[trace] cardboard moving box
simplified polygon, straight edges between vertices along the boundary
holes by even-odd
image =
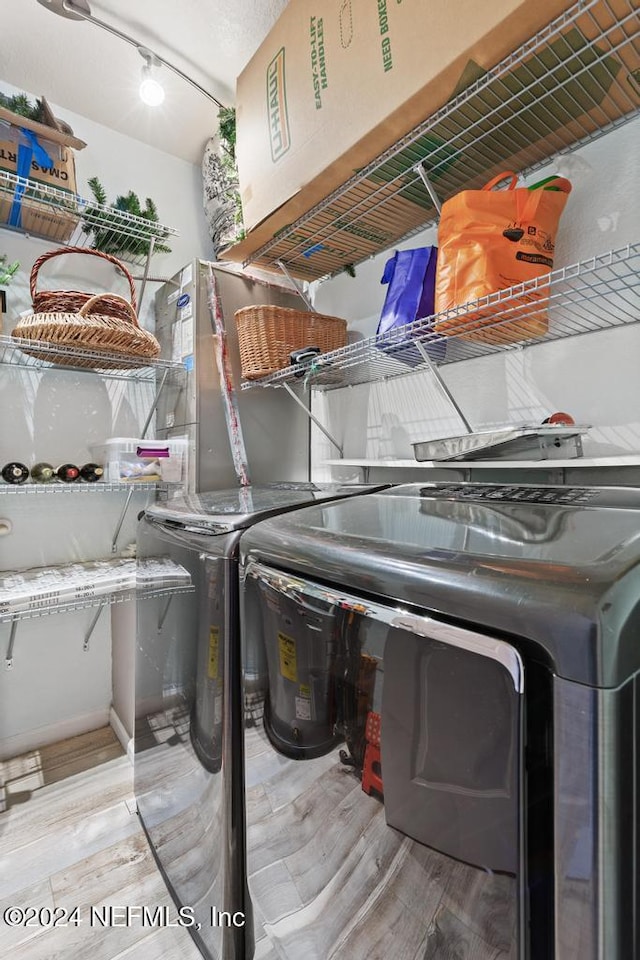
[[[86,144],[62,128],[43,97],[40,102],[46,123],[36,122],[0,107],[0,223],[5,223],[31,234],[57,240],[62,243],[68,241],[79,219],[77,215],[75,162],[72,148],[82,149]],[[38,189],[38,183],[63,192],[68,198],[47,196],[47,192]],[[14,176],[27,179],[30,184],[15,183]]]
[[[639,26],[626,0],[595,0],[579,5],[563,0],[535,4],[522,0],[493,0],[487,5],[468,0],[309,0],[290,4],[237,81],[237,154],[246,239],[223,253],[227,259],[244,260],[346,184],[345,202],[324,208],[296,233],[296,274],[311,278],[384,249],[434,217],[433,203],[412,169],[425,156],[441,200],[468,185],[480,185],[501,169],[524,169],[639,107],[639,58],[631,40]],[[470,96],[452,124],[447,116],[438,124],[438,110],[465,90]],[[418,126],[435,117],[425,136],[398,153],[394,148]],[[497,64],[502,64],[499,77],[485,88],[482,81]],[[361,172],[388,153],[389,159],[364,178]],[[292,265],[285,245],[273,253]],[[527,49],[517,58],[510,55],[526,41]],[[372,215],[362,214],[371,195]],[[341,233],[326,226],[348,224]],[[546,25],[561,15],[561,19],[547,32]],[[314,253],[305,264],[302,251]],[[540,33],[536,45],[527,42]]]
[[[571,4],[569,0],[547,0],[543,5],[524,0],[497,0],[480,4],[475,0],[316,0],[290,3],[236,82],[237,156],[245,229],[252,229],[305,186],[304,206],[312,204],[345,181],[447,101],[455,92],[470,61],[489,69]]]

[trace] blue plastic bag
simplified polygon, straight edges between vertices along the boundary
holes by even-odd
[[[437,247],[422,247],[397,252],[386,262],[381,282],[388,286],[376,334],[384,339],[376,345],[387,354],[411,366],[415,366],[424,362],[424,358],[415,347],[410,346],[410,336],[402,338],[395,330],[418,319],[431,316],[434,312],[434,297],[437,251]],[[446,337],[439,337],[426,345],[427,354],[434,360],[442,360],[446,346]],[[384,334],[392,334],[385,342]]]

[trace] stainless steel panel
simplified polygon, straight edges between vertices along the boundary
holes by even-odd
[[[220,382],[212,346],[212,328],[207,299],[207,276],[209,265],[202,261],[194,261],[159,290],[156,296],[157,335],[162,345],[162,355],[186,360],[191,369],[180,387],[170,385],[164,391],[158,408],[157,423],[159,430],[176,429],[182,435],[184,426],[195,426],[195,457],[192,473],[192,490],[214,490],[234,486],[236,482],[220,391]],[[240,392],[241,375],[237,334],[234,317],[235,311],[250,304],[275,303],[300,309],[300,297],[277,286],[261,283],[213,266],[224,315],[228,345],[251,478],[254,483],[282,480],[307,480],[309,472],[309,421],[303,410],[281,390]],[[189,295],[191,303],[184,308],[179,307],[176,293]],[[192,354],[188,354],[190,339],[194,346]],[[191,309],[192,316],[184,316]]]
[[[160,343],[162,358],[180,362],[193,355],[193,348],[189,345],[194,343],[198,304],[197,295],[197,286],[193,278],[197,278],[196,262],[192,262],[159,289],[155,296],[156,336]],[[157,430],[168,430],[177,425],[195,423],[197,419],[196,397],[197,393],[197,378],[195,366],[187,362],[188,371],[180,378],[169,378],[160,396],[156,417]],[[190,297],[187,310],[177,305],[180,296]],[[186,278],[190,272],[191,279]]]
[[[639,748],[638,733],[638,676],[615,690],[597,690],[556,678],[554,685],[555,822],[554,826],[556,857],[555,922],[555,947],[557,960],[628,960],[637,956],[640,945],[638,927],[638,821],[640,806],[638,791]]]
[[[211,924],[212,910],[243,911],[242,866],[243,853],[242,822],[232,811],[241,809],[239,774],[234,777],[231,760],[234,753],[230,690],[234,651],[229,649],[228,638],[237,634],[237,575],[233,561],[201,552],[202,538],[189,538],[181,531],[171,531],[143,522],[139,534],[139,555],[143,558],[168,558],[190,573],[192,591],[180,593],[167,589],[154,591],[150,581],[139,587],[136,668],[136,699],[134,784],[138,811],[158,864],[177,903],[193,908],[198,929],[189,928],[204,955],[212,960],[229,960],[242,957],[242,928]]]

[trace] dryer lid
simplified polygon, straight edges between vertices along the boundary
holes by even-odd
[[[563,676],[596,685],[616,685],[640,667],[640,491],[629,488],[584,488],[449,484],[408,484],[344,504],[317,505],[248,530],[240,546],[244,562],[251,558],[318,579],[370,597],[406,604],[531,641],[535,650]]]
[[[387,485],[381,484],[361,484],[282,482],[189,494],[152,505],[145,510],[145,516],[168,525],[200,530],[204,533],[218,534],[248,527],[259,521],[286,511],[321,501],[328,501],[383,490]]]

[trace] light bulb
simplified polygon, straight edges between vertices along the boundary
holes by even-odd
[[[151,76],[150,65],[145,65],[142,69],[143,75],[139,90],[140,97],[144,103],[150,106],[158,106],[164,101],[165,93],[161,84]]]

